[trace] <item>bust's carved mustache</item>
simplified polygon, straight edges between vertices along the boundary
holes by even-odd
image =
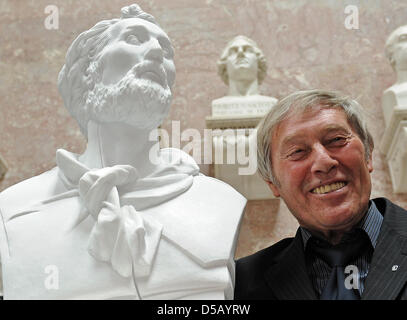
[[[157,65],[156,63],[148,61],[145,61],[135,65],[131,70],[130,72],[134,74],[137,78],[142,78],[146,79],[151,80],[161,85],[163,88],[167,88],[168,86],[167,76],[164,68],[161,64]]]
[[[236,64],[248,63],[248,59],[243,57],[244,58],[236,58],[235,61]]]
[[[158,126],[166,116],[170,106],[172,95],[168,84],[166,72],[162,64],[158,64],[150,61],[144,61],[134,66],[116,83],[108,85],[98,82],[89,93],[87,99],[85,108],[89,118],[103,122],[122,121],[140,128],[154,128]]]

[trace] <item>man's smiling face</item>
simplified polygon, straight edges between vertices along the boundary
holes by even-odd
[[[332,231],[347,231],[362,218],[367,209],[371,191],[371,181],[370,174],[373,170],[371,156],[366,159],[363,143],[347,120],[346,115],[340,108],[326,108],[316,107],[306,109],[298,113],[290,112],[287,118],[277,125],[272,134],[272,162],[273,172],[278,184],[269,183],[270,187],[275,195],[282,197],[290,210],[302,226],[312,231],[327,234]]]

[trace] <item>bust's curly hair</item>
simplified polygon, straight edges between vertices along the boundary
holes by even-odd
[[[100,80],[100,72],[98,72],[101,66],[97,60],[98,56],[111,39],[111,35],[108,31],[111,27],[123,19],[134,18],[138,18],[146,20],[158,26],[153,16],[145,12],[136,4],[121,8],[121,17],[118,19],[104,20],[99,22],[90,29],[80,34],[73,42],[67,51],[65,63],[60,72],[58,78],[58,88],[66,107],[70,113],[78,122],[81,131],[87,139],[87,124],[89,120],[89,111],[86,103],[89,91],[93,89],[95,84]]]

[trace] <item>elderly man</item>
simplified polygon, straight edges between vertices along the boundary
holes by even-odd
[[[237,261],[235,299],[406,299],[407,263],[407,211],[383,198],[370,200],[373,141],[368,131],[360,105],[355,101],[336,93],[313,90],[294,93],[280,101],[263,120],[258,131],[258,156],[259,170],[276,197],[281,197],[300,224],[295,237],[285,239],[252,255]]]
[[[233,297],[234,250],[237,230],[246,200],[232,188],[220,181],[199,174],[199,168],[193,159],[181,150],[170,148],[159,150],[158,138],[154,131],[168,114],[175,75],[172,46],[168,37],[151,16],[135,5],[122,8],[122,18],[102,21],[80,35],[69,48],[64,66],[59,75],[59,86],[65,105],[77,121],[88,142],[85,152],[79,155],[61,149],[57,151],[56,168],[11,187],[0,194],[0,210],[3,223],[0,228],[0,244],[4,295],[5,299],[222,299]]]

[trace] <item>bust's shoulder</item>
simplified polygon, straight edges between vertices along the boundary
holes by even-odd
[[[22,181],[16,184],[11,186],[0,193],[0,209],[2,210],[3,214],[11,211],[15,211],[56,195],[62,192],[66,191],[61,181],[58,176],[58,168],[56,167],[41,174]]]
[[[193,176],[193,183],[189,189],[175,198],[151,209],[149,212],[164,226],[163,234],[177,244],[196,261],[205,267],[225,264],[229,258],[233,257],[239,228],[247,200],[233,188],[220,180],[202,175]]]
[[[247,201],[247,199],[230,185],[222,181],[215,178],[206,176],[202,174],[194,177],[193,183],[189,190],[180,196],[180,199],[185,206],[188,203],[199,203],[201,208],[206,212],[210,207],[212,213],[216,215],[219,220],[223,218],[228,219],[235,215],[240,216],[245,208]]]
[[[402,83],[400,84],[395,84],[392,86],[383,91],[383,93],[382,97],[383,103],[390,103],[398,105],[407,98],[407,83]]]
[[[242,195],[231,186],[223,181],[218,179],[201,174],[194,177],[194,181],[190,193],[199,192],[201,196],[212,197],[216,195],[223,197],[226,195],[233,197],[237,200],[243,200],[245,203],[246,199]]]

